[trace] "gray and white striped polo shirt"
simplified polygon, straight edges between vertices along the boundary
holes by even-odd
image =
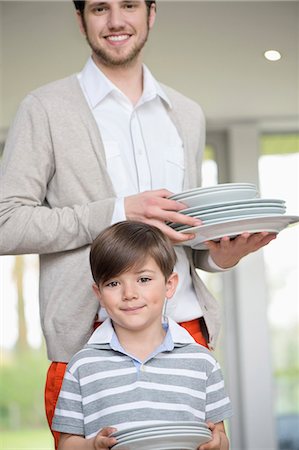
[[[164,342],[147,360],[142,362],[127,354],[122,348],[115,334],[109,318],[93,334],[86,347],[75,355],[68,365],[55,412],[52,429],[57,431],[93,438],[104,426],[112,426],[120,430],[138,425],[159,423],[159,421],[210,421],[216,423],[232,416],[230,401],[225,391],[223,377],[218,363],[207,349],[195,342],[189,333],[170,319],[168,319],[168,329]]]

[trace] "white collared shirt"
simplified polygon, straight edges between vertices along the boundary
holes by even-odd
[[[84,68],[78,75],[78,80],[99,128],[104,147],[107,164],[107,169],[117,196],[112,222],[115,223],[126,219],[124,208],[124,197],[148,190],[165,188],[174,193],[183,191],[184,171],[185,171],[183,143],[165,108],[166,103],[171,108],[171,103],[160,86],[151,74],[147,67],[143,65],[143,93],[136,106],[106,77],[95,64],[90,57]],[[191,279],[189,263],[183,248],[178,246],[174,248],[179,258],[174,270],[179,274],[179,283],[175,295],[167,304],[167,315],[177,322],[187,321],[203,316]],[[101,308],[99,315],[101,322],[107,317],[106,312]]]

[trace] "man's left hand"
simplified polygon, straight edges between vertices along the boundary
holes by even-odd
[[[218,266],[224,269],[233,267],[245,256],[260,249],[276,238],[276,234],[267,232],[255,233],[251,234],[246,232],[231,240],[228,236],[223,237],[219,242],[207,241],[205,243],[210,252],[211,257]]]

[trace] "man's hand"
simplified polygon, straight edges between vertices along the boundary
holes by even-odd
[[[125,198],[125,208],[126,218],[129,220],[134,220],[147,223],[156,226],[168,236],[174,245],[194,238],[195,234],[185,234],[177,232],[170,227],[166,225],[167,221],[184,224],[191,227],[200,225],[203,223],[198,219],[179,213],[179,211],[185,209],[187,206],[180,202],[167,198],[173,194],[165,189],[146,191],[135,195],[129,196]]]
[[[245,256],[263,247],[276,238],[276,234],[272,233],[264,232],[251,234],[247,232],[236,237],[234,240],[226,236],[222,238],[219,242],[209,241],[205,242],[206,246],[210,250],[210,254],[214,262],[221,268],[230,268],[234,266]]]
[[[199,446],[197,450],[229,450],[229,442],[225,432],[224,426],[223,422],[221,422],[216,424],[209,422],[211,423],[207,423],[208,426],[212,432],[212,440],[211,440],[207,443],[200,446]]]

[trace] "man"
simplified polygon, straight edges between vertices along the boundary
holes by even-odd
[[[201,161],[205,137],[205,128],[202,110],[197,104],[171,89],[158,83],[142,63],[142,50],[156,17],[155,1],[92,0],[74,2],[80,27],[92,50],[92,55],[82,72],[38,89],[28,95],[22,103],[9,132],[3,158],[0,200],[1,254],[39,253],[40,257],[40,306],[42,327],[46,340],[49,359],[54,362],[50,367],[46,389],[46,406],[50,424],[66,363],[74,353],[86,343],[97,321],[102,322],[106,317],[104,309],[97,314],[97,302],[92,300],[91,279],[88,262],[89,246],[103,228],[111,224],[125,219],[142,221],[157,226],[177,245],[194,236],[179,234],[166,225],[166,220],[194,226],[199,224],[198,220],[178,213],[185,205],[168,199],[170,193],[200,186]],[[232,241],[224,237],[220,243],[208,242],[209,251],[191,251],[190,247],[175,246],[178,259],[176,268],[180,281],[176,295],[167,309],[168,315],[191,331],[197,341],[213,349],[219,330],[218,305],[196,274],[195,267],[213,271],[232,267],[245,255],[266,245],[275,236],[260,233],[252,235],[244,234]]]

